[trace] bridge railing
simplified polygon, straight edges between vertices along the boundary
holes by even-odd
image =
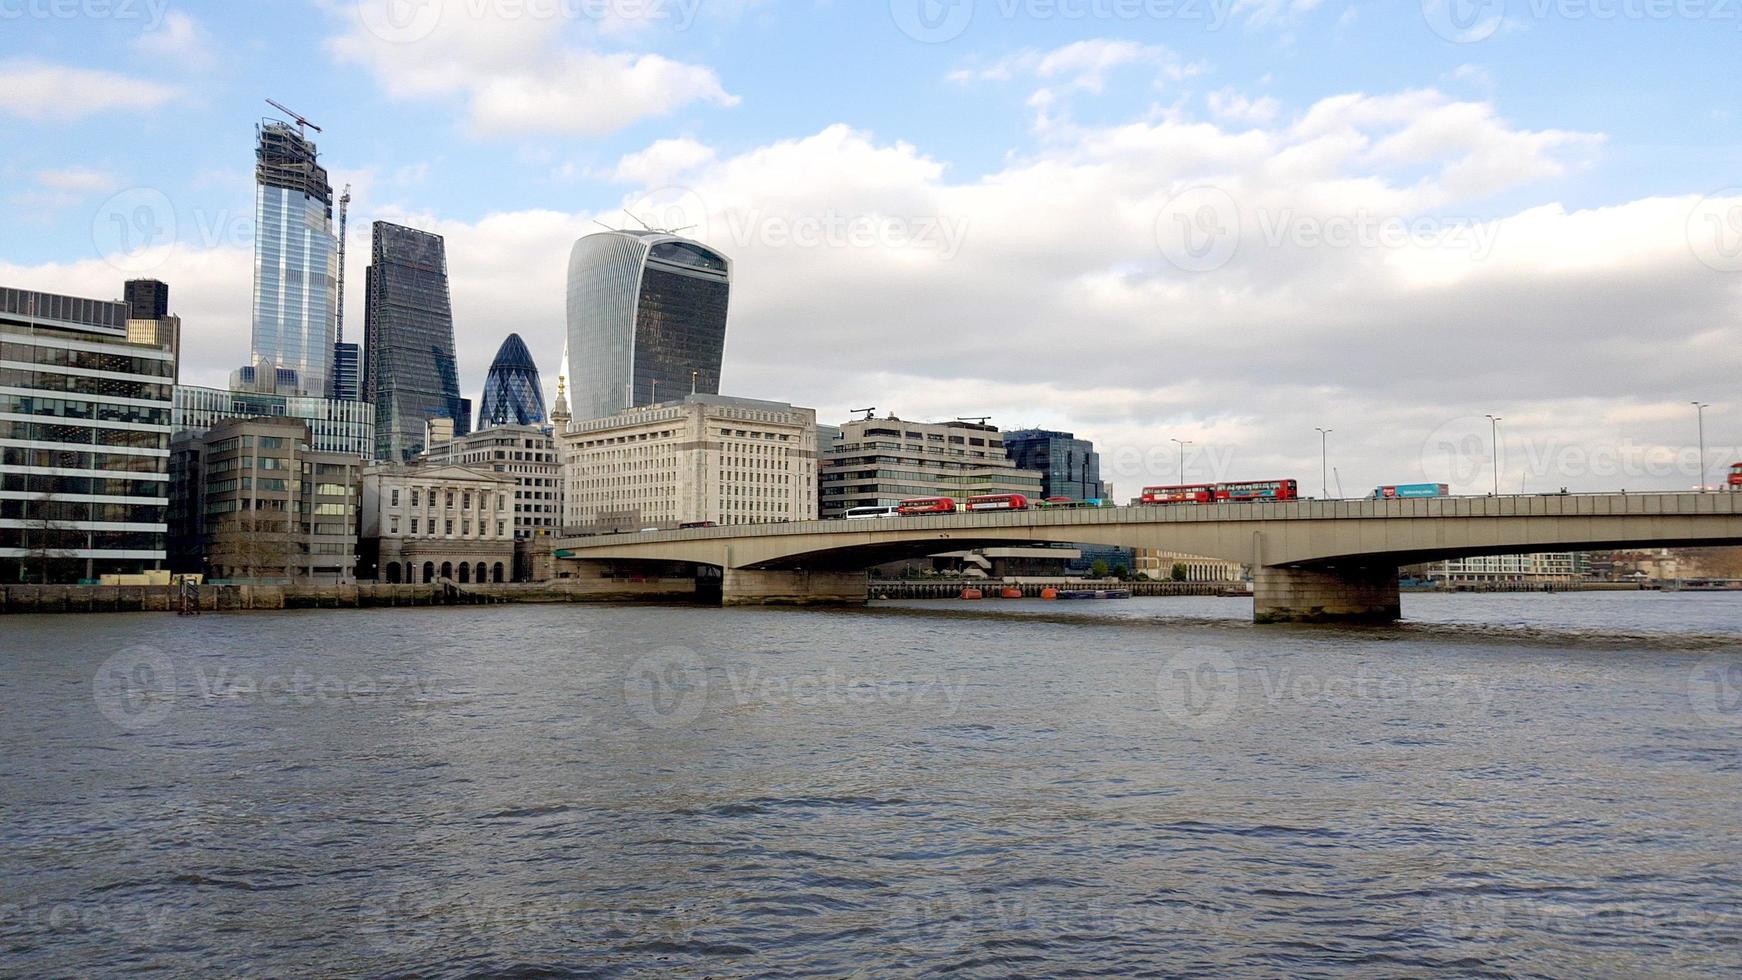
[[[806,534],[871,534],[876,532],[1014,527],[1050,527],[1100,524],[1298,520],[1531,517],[1742,514],[1742,493],[1688,491],[1684,492],[1513,494],[1400,499],[1355,498],[1187,505],[1137,505],[1078,510],[1042,510],[964,513],[855,521],[831,520],[735,525],[668,531],[562,537],[564,548],[614,547],[631,544],[723,540]]]

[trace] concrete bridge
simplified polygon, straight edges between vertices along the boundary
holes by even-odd
[[[1171,551],[1250,564],[1255,576],[1255,618],[1260,622],[1392,621],[1401,618],[1397,571],[1403,565],[1473,556],[1625,548],[1742,545],[1742,492],[1473,497],[1167,506],[963,514],[864,521],[803,522],[570,538],[558,542],[559,558],[580,563],[583,570],[641,562],[675,562],[720,569],[724,604],[861,603],[867,599],[867,568],[891,561],[983,547],[1076,542]]]

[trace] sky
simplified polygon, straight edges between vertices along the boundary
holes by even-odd
[[[988,416],[1001,427],[1060,427],[1096,441],[1118,498],[1161,484],[1184,480],[1299,478],[1305,494],[1360,495],[1383,483],[1445,482],[1467,493],[1682,489],[1700,484],[1700,401],[1710,483],[1742,455],[1742,110],[1732,97],[1742,0],[249,0],[0,0],[0,285],[109,298],[134,276],[164,278],[184,327],[183,382],[218,386],[249,356],[254,130],[274,98],[307,117],[335,187],[352,187],[347,339],[359,339],[371,221],[393,220],[445,236],[463,387],[475,399],[502,338],[520,332],[553,389],[563,344],[567,255],[575,239],[606,226],[683,228],[735,259],[723,390],[816,408],[826,424],[868,407],[916,421]]]

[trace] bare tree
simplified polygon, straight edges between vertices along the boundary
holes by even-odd
[[[73,561],[75,549],[67,545],[69,536],[79,533],[71,524],[55,517],[62,503],[54,492],[42,492],[32,499],[25,519],[21,545],[26,554],[20,566],[20,579],[25,580],[34,566],[40,584],[50,584],[51,579],[67,575],[65,568]]]
[[[245,578],[277,577],[293,577],[296,573],[295,560],[298,550],[291,531],[289,514],[261,511],[228,514],[218,519],[214,525],[209,559],[213,569],[225,569],[229,577],[240,570]]]

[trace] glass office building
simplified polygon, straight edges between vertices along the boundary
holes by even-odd
[[[352,343],[336,343],[334,347],[334,353],[332,373],[331,396],[335,400],[356,401],[361,400],[361,350],[359,345]]]
[[[1023,430],[1003,433],[1004,448],[1019,469],[1038,471],[1043,474],[1042,494],[1046,497],[1067,497],[1077,501],[1105,498],[1105,487],[1099,472],[1099,458],[1091,441],[1076,438],[1073,433],[1041,430]]]
[[[167,288],[161,283],[128,284],[128,302],[87,299],[0,287],[0,582],[66,582],[162,567],[166,558],[172,392],[177,368],[179,320],[167,314]]]
[[[330,392],[337,312],[338,244],[333,225],[332,192],[326,170],[317,163],[316,146],[292,125],[270,120],[258,127],[252,345],[253,363],[296,372],[298,394],[325,396]]]
[[[226,390],[192,386],[178,386],[174,393],[174,432],[202,437],[214,426],[225,420],[266,417],[294,419],[308,426],[312,451],[354,455],[370,461],[375,450],[375,407],[367,402],[244,390]]]
[[[371,457],[379,461],[408,462],[424,451],[425,423],[432,418],[453,419],[455,437],[471,432],[471,402],[460,396],[444,242],[440,236],[379,220],[373,224],[371,265],[367,268],[363,399],[375,405],[375,450]]]
[[[517,334],[510,334],[502,344],[487,374],[483,395],[479,405],[478,429],[508,425],[541,425],[548,421],[538,370],[522,338]]]
[[[567,303],[570,403],[576,419],[602,418],[630,409],[696,394],[719,394],[731,278],[731,260],[705,245],[667,233],[650,231],[611,231],[584,236],[572,248],[568,272]]]

